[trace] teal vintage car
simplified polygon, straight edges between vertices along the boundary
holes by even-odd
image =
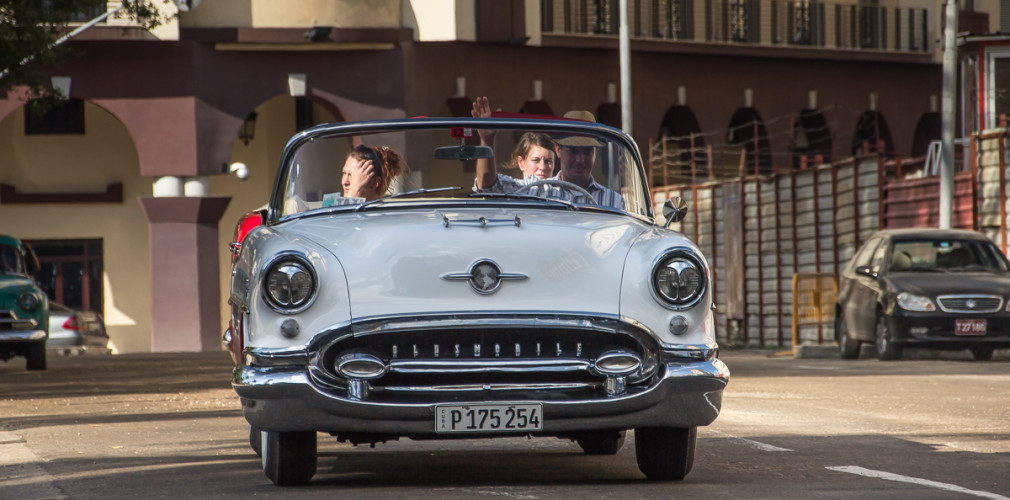
[[[0,234],[0,359],[5,361],[19,355],[27,358],[27,370],[45,370],[47,365],[46,358],[46,343],[48,336],[48,321],[49,309],[47,296],[36,284],[33,277],[39,270],[38,260],[31,248],[16,238]]]

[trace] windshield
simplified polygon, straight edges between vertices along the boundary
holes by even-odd
[[[15,246],[0,244],[0,273],[9,274],[26,274],[24,267],[24,262],[22,258],[20,250]]]
[[[380,210],[420,204],[437,205],[484,203],[533,206],[561,210],[594,210],[648,217],[652,215],[638,150],[626,135],[609,127],[562,121],[487,119],[420,119],[358,124],[338,124],[316,127],[293,139],[286,150],[271,208],[276,219],[316,211]]]
[[[920,272],[941,271],[945,272],[988,271],[1006,272],[1010,266],[997,247],[990,242],[975,240],[945,240],[926,239],[928,240],[895,241],[889,271],[910,272]]]

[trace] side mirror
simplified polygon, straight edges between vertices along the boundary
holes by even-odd
[[[872,278],[876,278],[877,274],[868,266],[859,266],[854,269],[855,274]]]
[[[23,250],[24,252],[25,268],[27,275],[33,277],[39,273],[41,269],[39,261],[31,246],[27,243],[22,242]]]
[[[685,201],[680,197],[672,197],[665,202],[662,208],[664,216],[666,220],[665,227],[669,227],[669,225],[675,222],[679,222],[684,219],[688,212],[687,205]]]

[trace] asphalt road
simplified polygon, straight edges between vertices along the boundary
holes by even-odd
[[[416,442],[408,440],[355,448],[320,435],[319,472],[307,488],[277,488],[268,481],[248,445],[246,425],[230,385],[230,360],[225,353],[55,357],[46,372],[26,372],[21,358],[0,364],[0,499],[214,498],[283,497],[302,498],[573,498],[829,498],[894,499],[971,498],[1010,499],[1010,355],[1001,351],[993,362],[971,362],[968,357],[881,362],[876,360],[796,359],[764,350],[723,351],[732,373],[721,416],[713,425],[699,430],[695,470],[681,483],[649,483],[636,468],[632,435],[618,456],[588,457],[573,443],[551,438]]]

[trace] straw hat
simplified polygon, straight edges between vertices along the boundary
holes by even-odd
[[[601,147],[604,145],[592,136],[567,136],[556,140],[555,142],[563,146],[576,147]],[[596,118],[590,111],[582,110],[573,110],[565,113],[563,117],[567,119],[596,123]]]

